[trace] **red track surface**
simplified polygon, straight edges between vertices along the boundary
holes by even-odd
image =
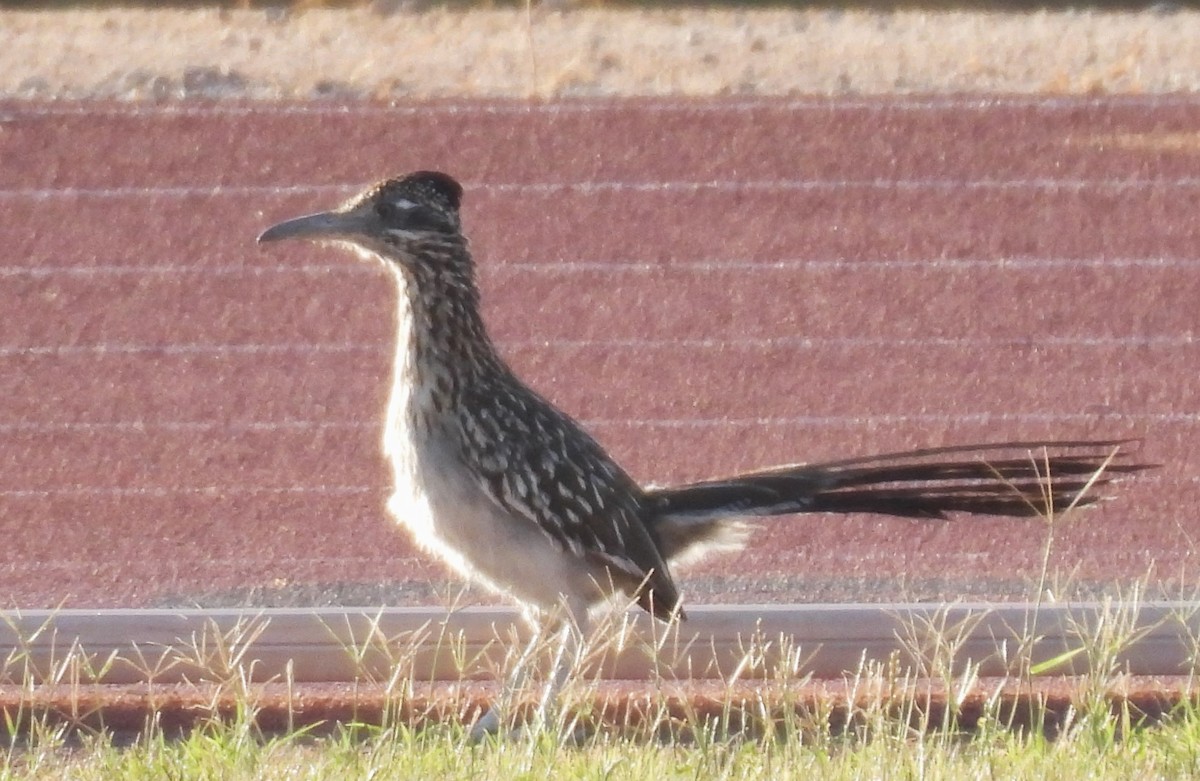
[[[326,206],[382,175],[441,167],[467,182],[464,220],[475,244],[490,324],[518,371],[588,426],[639,478],[662,482],[779,463],[957,442],[1052,437],[1144,437],[1142,456],[1166,467],[1118,486],[1120,497],[1059,532],[1053,564],[1088,588],[1152,574],[1173,595],[1198,579],[1200,402],[1200,98],[908,100],[421,106],[0,104],[0,584],[10,607],[143,605],[188,602],[423,601],[444,575],[391,527],[382,509],[389,485],[377,445],[390,363],[393,292],[382,272],[334,251],[298,246],[260,253],[253,237],[272,221]],[[765,522],[746,554],[712,562],[685,579],[695,598],[731,601],[1028,596],[1045,535],[1036,521],[925,523],[867,517],[800,517]]]
[[[360,682],[352,684],[307,684],[295,688],[283,683],[253,684],[245,694],[211,685],[43,685],[32,691],[15,685],[0,685],[0,708],[18,722],[33,712],[52,725],[120,733],[140,733],[149,720],[168,734],[209,723],[212,718],[231,720],[248,714],[257,726],[268,733],[313,726],[317,734],[337,723],[377,724],[397,722],[420,728],[438,722],[470,722],[494,700],[496,686],[477,682],[429,685],[418,681],[403,698],[383,685]],[[823,718],[834,731],[842,729],[853,711],[873,710],[893,701],[898,712],[914,705],[923,719],[912,727],[935,729],[944,722],[947,695],[944,685],[923,681],[912,687],[879,688],[858,683],[818,680],[796,683],[689,681],[684,685],[660,684],[652,690],[629,682],[590,682],[583,703],[586,723],[613,730],[724,724],[750,735],[761,734],[766,719],[774,719],[776,725],[799,716],[801,725],[818,725]],[[1053,735],[1068,718],[1076,717],[1087,684],[1071,678],[1035,679],[1029,683],[982,678],[967,691],[955,691],[958,727],[969,731],[989,716],[1017,728],[1039,726]],[[1126,707],[1133,718],[1155,721],[1168,717],[1191,692],[1185,679],[1129,676],[1105,692],[1115,713]]]

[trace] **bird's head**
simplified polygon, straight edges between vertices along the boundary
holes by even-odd
[[[463,190],[460,184],[448,175],[440,172],[421,171],[379,183],[332,211],[316,213],[284,221],[269,228],[258,237],[259,243],[290,239],[340,242],[384,259],[407,263],[422,255],[419,249],[431,245],[461,242],[461,225],[458,212]]]

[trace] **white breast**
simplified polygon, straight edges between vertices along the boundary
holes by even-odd
[[[458,462],[456,449],[403,425],[389,425],[384,439],[394,471],[395,490],[387,505],[395,520],[410,531],[415,542],[427,552],[441,559],[466,579],[514,599],[530,610],[546,612],[556,609],[566,598],[576,614],[606,597],[599,584],[607,582],[599,573],[552,541],[533,521],[512,515],[495,502]]]
[[[603,597],[586,565],[563,551],[533,521],[511,515],[487,494],[461,461],[456,417],[438,417],[429,398],[429,386],[418,382],[417,352],[411,346],[412,310],[401,279],[397,340],[397,353],[383,439],[383,450],[393,469],[394,492],[387,505],[397,522],[408,529],[417,545],[448,564],[465,578],[512,597],[531,609],[550,610],[558,606],[564,596],[578,604],[590,604]]]

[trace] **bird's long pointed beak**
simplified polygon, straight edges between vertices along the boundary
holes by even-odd
[[[257,237],[258,244],[288,239],[330,239],[351,234],[361,227],[361,219],[352,212],[329,211],[312,214],[284,221],[267,229]]]

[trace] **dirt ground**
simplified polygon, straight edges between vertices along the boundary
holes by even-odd
[[[1200,12],[1163,6],[1138,13],[1068,12],[1015,14],[968,12],[785,10],[723,10],[511,9],[387,11],[405,4],[378,2],[350,10],[138,10],[0,11],[0,97],[237,98],[575,97],[622,95],[849,94],[973,92],[1060,93],[1158,93],[1200,89]]]

